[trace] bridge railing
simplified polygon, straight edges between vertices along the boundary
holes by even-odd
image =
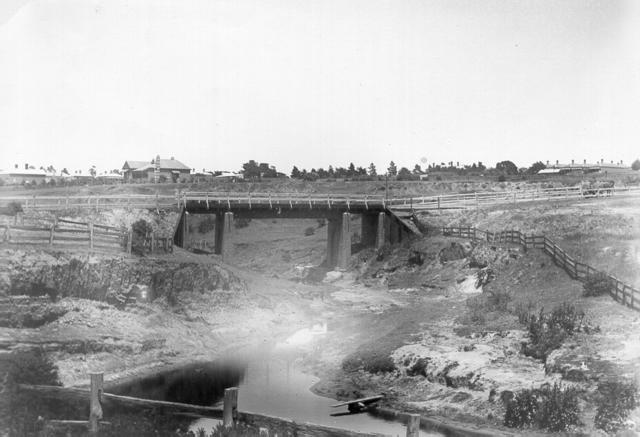
[[[354,206],[367,208],[370,206],[388,208],[418,210],[443,209],[471,209],[503,204],[537,201],[578,200],[606,196],[640,196],[640,187],[577,187],[543,188],[489,192],[479,192],[423,196],[388,197],[376,194],[273,193],[251,192],[234,193],[228,192],[200,192],[192,191],[179,193],[178,195],[143,194],[72,196],[18,196],[0,197],[0,206],[14,202],[18,203],[25,209],[43,210],[60,209],[151,208],[163,208],[184,206],[188,202],[203,202],[210,205],[225,205],[229,208],[235,205],[251,206],[256,205],[268,205],[272,207],[348,207]]]

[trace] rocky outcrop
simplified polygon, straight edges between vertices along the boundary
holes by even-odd
[[[48,296],[53,299],[64,297],[82,298],[101,301],[109,301],[122,294],[145,291],[143,298],[149,301],[163,296],[167,297],[186,291],[204,293],[218,290],[231,291],[246,291],[246,284],[233,273],[216,264],[210,263],[191,263],[149,258],[133,259],[121,256],[76,256],[60,253],[55,254],[12,252],[3,257],[4,261],[0,266],[0,274],[4,279],[0,284],[0,293],[7,295]]]

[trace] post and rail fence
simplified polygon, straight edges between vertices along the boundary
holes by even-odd
[[[25,393],[31,393],[40,397],[79,404],[89,401],[89,413],[88,420],[45,420],[41,434],[44,437],[57,433],[72,430],[81,431],[86,430],[89,435],[98,435],[100,430],[114,425],[104,419],[104,407],[116,406],[132,409],[147,409],[160,408],[166,413],[187,413],[196,417],[205,417],[222,420],[224,428],[233,428],[240,424],[253,428],[263,436],[299,436],[342,437],[382,437],[382,434],[372,433],[363,433],[329,426],[300,422],[290,419],[242,411],[238,411],[238,387],[224,389],[223,408],[139,398],[106,393],[103,386],[104,377],[103,373],[90,373],[90,390],[76,388],[53,386],[18,384],[18,390]],[[421,420],[420,414],[406,414],[406,437],[418,437]]]
[[[188,202],[197,202],[206,206],[229,209],[239,205],[245,207],[294,208],[307,207],[311,208],[356,207],[367,209],[371,206],[393,209],[408,210],[475,209],[485,207],[540,201],[552,201],[575,200],[607,197],[640,196],[640,187],[627,187],[585,188],[581,186],[540,189],[460,193],[456,194],[421,196],[388,197],[384,195],[308,193],[213,192],[203,192],[187,191],[171,195],[165,194],[136,195],[46,196],[12,196],[0,197],[0,204],[19,203],[24,210],[56,210],[91,209],[97,210],[118,208],[127,209],[163,209],[186,206]]]
[[[563,269],[573,279],[584,282],[590,277],[597,274],[605,274],[611,283],[609,293],[615,301],[640,312],[640,290],[621,281],[613,275],[600,271],[589,265],[578,261],[569,254],[551,239],[543,235],[529,235],[517,230],[508,230],[497,232],[491,232],[472,227],[449,227],[443,226],[442,231],[443,235],[469,239],[476,241],[485,241],[489,243],[509,243],[518,244],[526,250],[532,248],[538,248],[553,259],[554,263]]]
[[[121,251],[132,252],[133,240],[134,236],[131,228],[117,227],[96,223],[89,221],[85,222],[58,218],[48,221],[39,221],[25,224],[23,219],[20,224],[12,224],[8,222],[0,226],[4,231],[0,239],[0,243],[11,244],[47,245],[51,246],[76,248],[82,246],[92,250]],[[142,251],[146,253],[173,252],[173,237],[155,232],[146,234],[140,241]]]

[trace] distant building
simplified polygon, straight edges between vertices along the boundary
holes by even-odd
[[[172,157],[171,159],[158,159],[151,161],[133,161],[129,160],[124,163],[122,170],[124,181],[145,180],[145,181],[154,182],[157,175],[158,181],[177,182],[181,176],[188,176],[191,172],[191,168]],[[156,161],[160,161],[158,166]]]
[[[26,164],[24,169],[19,169],[16,164],[15,169],[5,170],[0,170],[0,178],[5,184],[12,185],[17,185],[25,183],[30,184],[39,184],[47,181],[53,176],[41,170],[30,168]]]

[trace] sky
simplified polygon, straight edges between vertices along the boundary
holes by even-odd
[[[484,163],[490,166],[505,159],[525,167],[536,161],[622,160],[627,164],[640,156],[640,2],[631,0],[54,0],[1,0],[0,5],[0,169],[23,163],[87,170],[92,164],[101,169],[121,168],[125,160],[150,160],[156,156],[173,157],[196,169],[239,170],[245,161],[269,162],[288,174],[294,164],[301,168],[376,164],[380,173],[392,159],[398,167],[437,162]]]

